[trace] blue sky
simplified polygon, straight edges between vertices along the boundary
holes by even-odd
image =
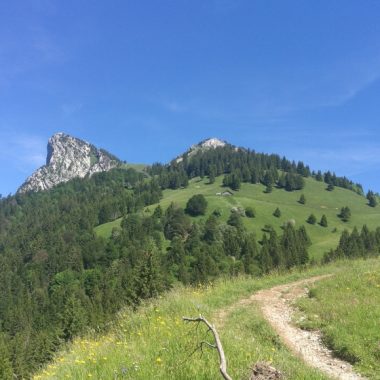
[[[130,162],[166,162],[186,149],[190,145],[208,137],[218,137],[235,144],[270,153],[274,152],[310,164],[313,169],[333,170],[363,184],[366,189],[380,190],[380,2],[374,0],[316,1],[227,0],[97,1],[72,0],[58,1],[43,0],[25,1],[9,0],[0,2],[0,193],[5,195],[16,190],[23,180],[45,161],[47,140],[55,132],[62,131],[87,140],[112,152]]]

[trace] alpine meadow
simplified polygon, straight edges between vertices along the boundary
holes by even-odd
[[[380,1],[214,0],[92,0],[38,0],[30,1],[2,0],[0,10],[0,380],[380,380]]]
[[[25,182],[36,189],[21,186],[17,194],[1,199],[1,321],[2,377],[39,378],[110,378],[114,372],[117,378],[158,378],[214,378],[216,360],[212,352],[203,358],[186,357],[203,338],[192,333],[192,329],[181,321],[181,314],[204,314],[211,318],[221,309],[260,289],[317,273],[336,273],[336,277],[353,263],[357,269],[371,269],[360,260],[367,259],[370,266],[375,266],[380,247],[379,208],[371,202],[372,191],[365,196],[360,185],[329,172],[315,172],[302,162],[295,163],[277,155],[269,155],[234,146],[215,138],[202,141],[169,163],[135,168],[79,139],[60,133],[49,139],[48,162]],[[268,362],[279,360],[275,367],[289,378],[324,378],[314,370],[310,370],[296,359],[256,311],[250,319],[245,308],[236,307],[231,316],[241,312],[244,323],[236,323],[239,331],[227,333],[223,326],[231,322],[226,318],[220,331],[225,340],[228,359],[236,365],[233,371],[239,378],[263,353],[273,351]],[[342,349],[340,339],[329,339],[330,348],[345,359],[356,358],[352,363],[370,374],[372,366],[361,363],[355,344]],[[67,178],[65,170],[73,156],[79,169],[90,163],[89,171],[93,172],[104,159],[106,153],[115,164],[92,174]],[[227,341],[241,334],[255,342],[252,352],[247,341],[239,347]],[[49,190],[37,191],[51,179],[56,181]],[[193,367],[177,366],[179,360]],[[86,162],[86,154],[95,156]],[[272,358],[279,349],[280,358]],[[359,302],[356,307],[363,308],[365,304]],[[337,265],[325,265],[332,262],[341,262]]]

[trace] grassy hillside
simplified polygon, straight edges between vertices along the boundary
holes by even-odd
[[[303,190],[290,192],[274,188],[272,193],[266,194],[264,185],[258,184],[249,184],[243,183],[239,191],[233,192],[233,196],[226,197],[215,194],[226,189],[221,186],[223,177],[217,178],[214,184],[209,184],[207,179],[202,180],[198,178],[191,180],[187,188],[175,190],[165,190],[160,204],[165,209],[172,201],[185,208],[187,200],[194,194],[204,194],[208,202],[207,215],[196,219],[203,219],[216,209],[220,209],[222,213],[222,220],[227,220],[232,207],[240,207],[245,208],[251,205],[256,211],[256,218],[244,218],[244,222],[247,228],[256,232],[258,239],[262,234],[262,228],[267,224],[272,224],[280,233],[282,224],[290,219],[295,219],[297,227],[304,224],[313,243],[310,249],[311,257],[319,258],[328,250],[337,246],[341,232],[346,228],[350,230],[355,226],[360,227],[366,223],[371,229],[380,225],[380,207],[372,208],[368,206],[366,198],[348,190],[336,187],[332,192],[326,191],[326,184],[310,178],[306,179],[306,185]],[[113,227],[119,226],[121,219],[95,227],[98,235],[106,237],[110,236]],[[323,214],[327,215],[328,225],[327,229],[318,224],[310,225],[305,221],[312,212],[317,217],[318,223]],[[352,216],[349,222],[345,223],[337,216],[342,206],[348,206],[351,210]],[[276,218],[272,214],[278,206],[282,213],[281,218]],[[302,205],[298,201],[302,193],[306,198],[306,204]],[[144,212],[153,212],[155,205],[147,207]]]
[[[199,342],[205,339],[205,331],[183,323],[181,319],[182,315],[195,316],[201,312],[212,321],[217,311],[260,289],[323,273],[334,273],[342,287],[346,288],[344,273],[352,266],[352,262],[343,262],[302,272],[295,271],[289,274],[267,276],[259,279],[244,277],[218,281],[199,288],[178,288],[170,292],[163,297],[143,306],[136,311],[126,309],[121,313],[108,334],[104,336],[93,335],[78,339],[57,356],[54,363],[43,369],[34,379],[155,379],[215,379],[219,377],[217,352],[205,348],[203,355],[193,352]],[[269,361],[290,379],[326,379],[325,376],[305,366],[299,358],[293,356],[281,342],[260,314],[255,305],[238,307],[232,312],[219,330],[228,361],[230,373],[234,379],[245,379],[250,366],[258,361]],[[363,330],[359,328],[360,323],[356,322],[356,328],[347,331],[352,341],[356,343],[360,339],[367,344],[373,343],[372,329]],[[380,267],[379,258],[365,261],[356,261],[354,265],[359,276]],[[365,303],[350,302],[350,308],[358,315],[365,312]],[[330,302],[336,316],[347,308],[346,304]],[[379,294],[372,304],[374,315],[379,315]],[[317,287],[328,290],[334,280],[326,280]],[[367,286],[367,282],[354,283],[360,293]],[[378,362],[371,362],[374,371],[380,371]],[[347,356],[354,349],[353,345],[348,345]],[[307,310],[314,314],[315,310]]]
[[[301,322],[304,328],[318,329],[323,332],[325,342],[341,357],[355,364],[360,372],[372,379],[380,379],[379,361],[380,357],[380,330],[379,326],[380,316],[380,261],[372,260],[368,262],[357,262],[354,267],[349,268],[330,279],[316,284],[315,288],[310,292],[310,297],[306,299],[301,299],[298,304],[307,317]]]

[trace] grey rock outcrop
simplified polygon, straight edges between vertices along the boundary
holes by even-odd
[[[176,162],[178,163],[182,161],[185,154],[189,157],[193,156],[194,155],[198,152],[204,150],[214,149],[218,147],[223,147],[227,145],[228,145],[228,143],[224,141],[217,138],[209,138],[205,140],[204,140],[197,144],[191,146],[189,150],[183,155],[176,158]]]
[[[19,194],[31,191],[36,191],[47,190],[63,182],[66,182],[76,177],[82,178],[88,175],[90,176],[95,173],[109,170],[119,165],[120,161],[114,156],[105,151],[94,146],[82,140],[63,133],[56,133],[48,140],[46,164],[34,172],[24,183],[18,190]]]

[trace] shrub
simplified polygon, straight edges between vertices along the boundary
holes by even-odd
[[[185,208],[186,213],[192,216],[204,215],[206,211],[207,207],[207,202],[205,198],[202,194],[197,194],[193,196],[187,201],[186,210]]]
[[[245,215],[250,218],[254,218],[256,214],[255,210],[251,207],[247,207],[245,210]]]

